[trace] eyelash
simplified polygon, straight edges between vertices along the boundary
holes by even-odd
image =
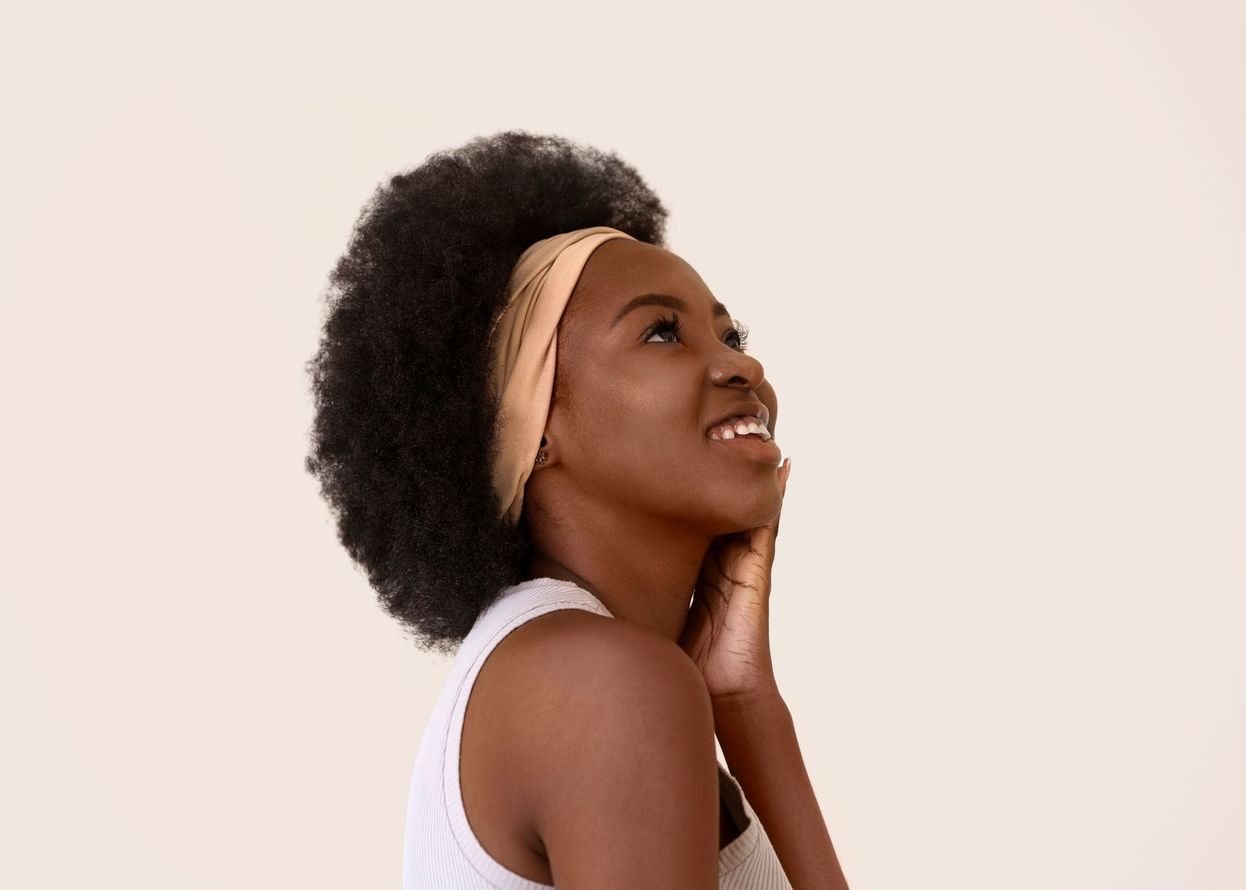
[[[669,331],[678,335],[683,331],[677,315],[661,318],[661,319],[645,331],[643,339],[646,341],[656,333]],[[733,327],[727,332],[736,334],[739,344],[737,348],[742,352],[747,351],[748,329],[745,325],[737,320],[733,320]]]

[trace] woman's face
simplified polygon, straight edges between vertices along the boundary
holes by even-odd
[[[554,496],[578,510],[623,510],[684,522],[714,536],[754,527],[774,518],[782,504],[776,469],[782,460],[778,445],[751,435],[730,440],[710,438],[709,431],[729,416],[755,414],[768,418],[773,432],[778,403],[760,361],[743,351],[733,320],[690,265],[664,248],[628,239],[611,239],[595,249],[585,267],[560,324],[556,359],[558,374],[546,430],[556,460],[529,481],[542,490],[537,497]]]

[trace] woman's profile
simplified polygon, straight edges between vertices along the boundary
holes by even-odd
[[[514,129],[439,152],[378,188],[365,207],[333,272],[319,348],[309,364],[316,410],[307,462],[334,514],[341,543],[367,575],[382,604],[420,647],[455,657],[416,754],[404,836],[404,888],[681,888],[846,888],[770,659],[768,604],[779,517],[790,470],[773,435],[779,406],[761,361],[747,350],[747,333],[689,264],[664,244],[665,207],[634,169],[615,154]]]

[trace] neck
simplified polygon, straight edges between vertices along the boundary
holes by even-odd
[[[543,516],[530,527],[535,552],[525,572],[525,578],[549,577],[573,582],[595,595],[615,617],[647,626],[677,643],[682,632],[700,567],[713,538],[681,523],[656,521],[652,516],[622,515],[595,511],[592,515],[558,518]]]

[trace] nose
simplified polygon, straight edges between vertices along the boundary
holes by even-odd
[[[715,385],[738,386],[751,391],[757,389],[765,379],[764,367],[758,359],[746,353],[731,349],[730,353],[725,353],[715,359],[710,368],[710,378]]]

